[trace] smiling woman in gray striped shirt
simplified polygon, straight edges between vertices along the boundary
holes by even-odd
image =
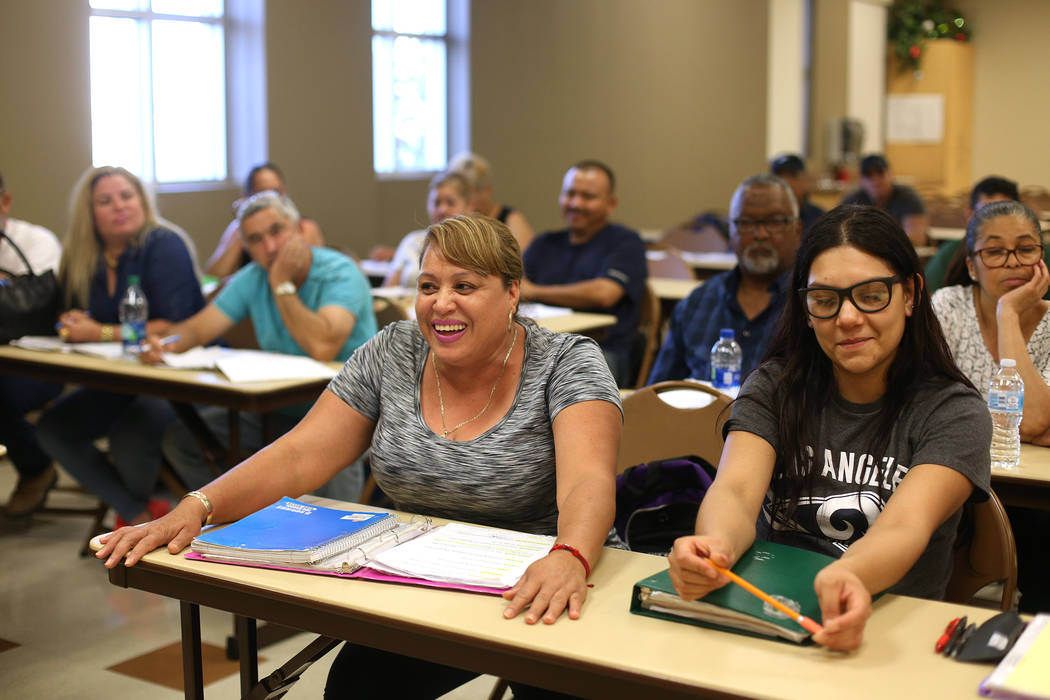
[[[485,217],[464,214],[430,226],[424,246],[416,305],[417,322],[394,323],[357,350],[302,422],[285,436],[201,490],[213,507],[213,518],[219,522],[240,518],[284,496],[311,492],[371,447],[373,471],[377,482],[402,510],[557,536],[556,548],[529,568],[521,580],[503,596],[510,601],[502,614],[509,619],[524,611],[526,623],[554,623],[566,609],[571,620],[579,617],[587,591],[586,578],[597,561],[614,516],[615,465],[622,421],[618,391],[596,342],[579,336],[552,333],[516,316],[522,268],[520,249],[505,225]],[[331,667],[326,698],[352,689],[361,694],[363,680],[376,679],[387,692],[392,677],[407,697],[436,697],[477,675],[347,643]],[[201,499],[187,498],[167,517],[142,527],[123,529],[108,537],[98,555],[113,567],[127,554],[127,566],[164,542],[176,552],[198,533],[207,514]],[[534,697],[536,689],[521,686],[515,696]],[[389,665],[392,673],[375,672]]]

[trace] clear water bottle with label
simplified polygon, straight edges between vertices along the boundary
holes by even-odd
[[[129,275],[127,288],[124,295],[119,304],[118,310],[120,325],[121,338],[125,352],[130,352],[134,346],[135,350],[146,338],[146,325],[148,317],[148,306],[146,297],[140,285],[140,277],[136,275]]]
[[[1018,465],[1020,454],[1020,442],[1019,427],[1022,418],[1024,395],[1024,384],[1016,369],[1016,360],[1003,357],[1000,361],[1000,369],[990,380],[988,404],[993,423],[993,431],[990,452],[992,467],[1013,468]]]
[[[711,382],[714,387],[721,390],[739,388],[742,359],[742,351],[735,339],[734,329],[725,328],[720,330],[720,338],[712,348],[710,358]]]

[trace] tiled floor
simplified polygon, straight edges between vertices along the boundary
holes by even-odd
[[[165,649],[179,641],[179,610],[177,602],[150,594],[117,588],[109,583],[103,566],[96,559],[77,556],[89,523],[86,517],[37,515],[25,531],[0,530],[0,650],[0,677],[4,678],[3,698],[120,698],[124,700],[173,700],[183,696],[180,691],[126,674],[145,675],[156,673],[157,659],[166,664]],[[289,699],[320,698],[334,651],[313,666],[285,697]],[[230,614],[202,608],[202,641],[222,650],[233,625]],[[302,634],[262,650],[261,676],[269,673],[311,641],[309,635]],[[447,699],[468,700],[487,698],[495,679],[486,675],[448,695]],[[206,686],[207,698],[238,698],[240,688],[235,672]],[[0,501],[5,501],[17,478],[10,461],[0,459]],[[66,494],[53,494],[52,500],[77,498]]]

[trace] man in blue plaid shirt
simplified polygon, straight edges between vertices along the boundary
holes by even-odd
[[[670,320],[670,326],[649,378],[649,383],[675,379],[692,378],[710,380],[709,354],[722,328],[733,328],[743,353],[741,380],[758,365],[776,325],[787,298],[790,274],[801,231],[797,203],[789,186],[777,176],[763,174],[749,177],[735,190],[730,207],[730,240],[739,263],[733,269],[712,277],[677,305]]]

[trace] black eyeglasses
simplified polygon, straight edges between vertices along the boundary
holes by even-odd
[[[756,233],[760,227],[771,235],[778,235],[784,233],[797,218],[792,217],[776,217],[760,220],[745,218],[738,218],[731,221],[738,232],[749,235]]]
[[[808,314],[814,318],[827,319],[837,316],[844,300],[848,298],[857,309],[865,313],[874,313],[885,309],[891,301],[893,285],[901,281],[901,277],[896,275],[891,277],[870,279],[846,288],[838,288],[822,286],[807,287],[798,290],[799,296]]]
[[[1032,244],[1010,249],[998,247],[989,247],[974,251],[973,256],[978,256],[987,268],[1000,268],[1006,265],[1010,255],[1014,255],[1019,265],[1035,265],[1043,256],[1043,246]]]

